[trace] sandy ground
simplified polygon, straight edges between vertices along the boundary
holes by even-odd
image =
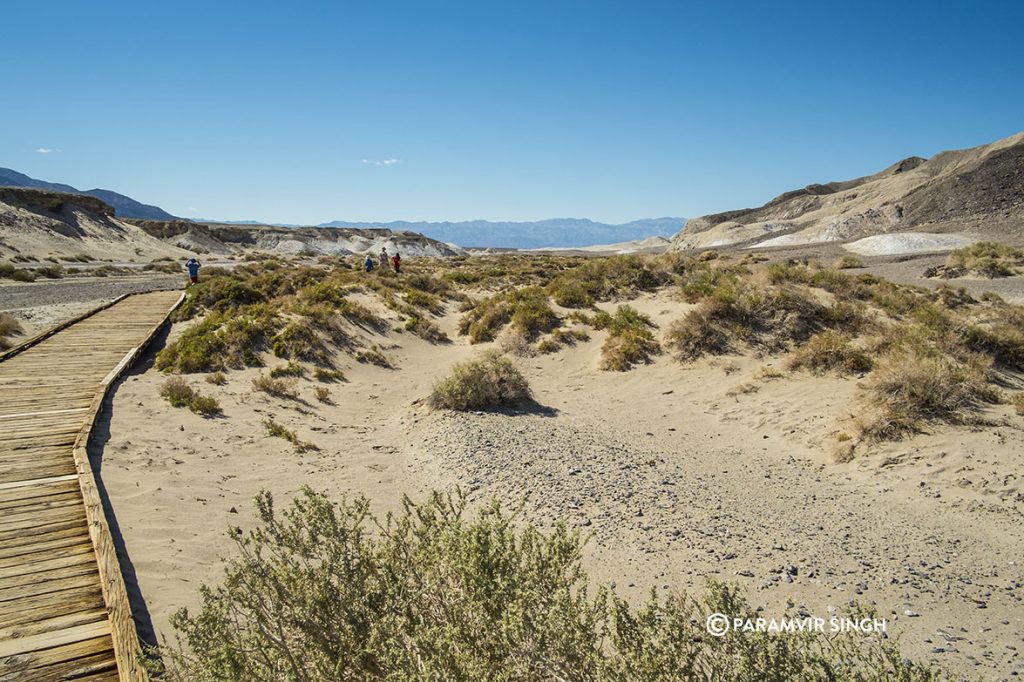
[[[168,617],[179,607],[196,605],[198,586],[220,577],[219,558],[231,553],[226,528],[251,524],[251,497],[263,487],[286,499],[305,483],[334,496],[366,494],[377,513],[398,509],[402,493],[418,498],[431,488],[464,487],[477,502],[496,495],[511,505],[525,499],[525,517],[544,526],[563,518],[590,534],[584,559],[592,577],[631,597],[642,598],[649,589],[700,589],[708,577],[740,582],[766,616],[782,616],[787,606],[824,618],[856,599],[874,606],[911,656],[932,660],[953,671],[997,680],[1024,673],[1024,523],[1024,419],[999,405],[986,414],[992,427],[939,430],[865,453],[847,465],[832,463],[837,436],[861,409],[855,380],[792,374],[771,381],[756,378],[764,365],[782,366],[780,358],[725,358],[683,366],[667,356],[623,374],[596,369],[603,332],[572,349],[520,361],[539,405],[523,412],[450,414],[430,411],[422,400],[452,365],[483,350],[454,335],[457,313],[438,320],[456,342],[436,347],[408,334],[377,337],[398,370],[341,362],[349,381],[331,385],[332,405],[315,401],[312,381],[300,382],[300,400],[280,400],[250,390],[255,370],[232,372],[222,388],[192,377],[195,387],[218,398],[226,414],[210,420],[170,406],[157,395],[164,376],[150,368],[152,354],[124,378],[107,407],[91,451],[113,511],[138,618],[159,635],[168,635]],[[663,293],[632,302],[664,328],[688,307]],[[298,455],[286,441],[265,436],[261,423],[270,416],[321,448]],[[916,261],[901,266],[917,273],[924,267]]]
[[[225,529],[251,524],[251,496],[264,487],[285,499],[307,483],[334,496],[366,494],[378,513],[398,509],[403,493],[419,498],[432,488],[463,487],[476,502],[496,495],[510,505],[524,500],[525,518],[545,526],[563,518],[589,535],[584,562],[592,577],[635,599],[643,598],[650,588],[699,590],[707,577],[740,582],[766,616],[780,616],[787,607],[824,617],[855,599],[875,606],[910,655],[983,679],[1011,679],[1024,672],[1024,570],[1024,420],[1005,406],[990,408],[987,428],[947,428],[866,452],[849,464],[832,463],[838,436],[862,409],[855,380],[792,374],[771,381],[758,378],[763,366],[783,367],[781,358],[724,358],[683,366],[664,355],[627,373],[601,372],[596,368],[603,332],[570,350],[519,360],[539,404],[522,412],[452,414],[428,411],[422,400],[450,367],[484,349],[455,336],[456,312],[437,321],[456,342],[436,347],[408,334],[376,337],[398,369],[392,370],[342,361],[348,381],[331,385],[332,404],[315,401],[312,381],[300,381],[300,400],[277,400],[250,390],[255,369],[229,373],[229,384],[218,388],[193,377],[195,387],[218,398],[226,415],[210,420],[170,406],[157,395],[163,376],[151,368],[152,352],[123,379],[103,413],[91,450],[108,501],[138,617],[148,638],[169,634],[168,617],[179,607],[196,605],[198,585],[220,578],[220,558],[231,552]],[[178,286],[180,277],[140,276],[0,284],[0,309],[14,312],[30,334],[128,291]],[[943,282],[919,278],[924,269],[944,261],[942,253],[865,259],[867,271],[898,281],[936,286]],[[664,328],[688,308],[664,292],[631,302]],[[953,280],[973,292],[995,290],[1009,300],[1024,304],[1024,277],[997,280]],[[319,446],[319,451],[296,454],[287,442],[265,436],[261,421],[270,416]],[[770,258],[808,257],[827,263],[843,253],[836,245],[765,251]]]

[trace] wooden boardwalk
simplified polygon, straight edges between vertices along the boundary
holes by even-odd
[[[138,640],[120,569],[86,451],[89,433],[109,386],[156,333],[180,298],[180,292],[155,292],[127,296],[0,356],[0,682],[11,680],[147,680],[135,659]]]

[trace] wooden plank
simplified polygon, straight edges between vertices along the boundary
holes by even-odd
[[[64,476],[9,482],[0,485],[0,495],[16,495],[22,492],[28,494],[33,492],[43,494],[42,491],[47,490],[49,485],[59,485],[68,481],[73,481],[77,480],[77,476]]]
[[[71,675],[79,679],[118,679],[124,682],[143,682],[149,678],[136,659],[138,638],[121,572],[85,448],[102,403],[114,382],[138,356],[185,296],[177,292],[124,297],[0,355],[0,569],[0,679],[56,679]]]
[[[101,609],[106,610],[100,586],[96,584],[22,598],[1,603],[3,622],[8,626],[27,624],[71,613]]]
[[[112,640],[108,634],[98,637],[78,641],[63,645],[17,655],[0,660],[0,680],[21,680],[44,681],[64,679],[73,679],[73,670],[59,673],[49,672],[63,664],[72,664],[85,658],[112,653]],[[14,677],[19,674],[23,677]]]

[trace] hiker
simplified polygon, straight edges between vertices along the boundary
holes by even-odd
[[[189,282],[188,286],[190,286],[198,283],[198,277],[201,264],[197,259],[193,257],[186,262],[186,266],[189,276]]]
[[[372,258],[368,253],[364,260],[364,268],[367,273],[371,272],[374,266]]]
[[[396,274],[400,274],[400,270],[401,260],[400,255],[396,252],[392,257],[392,262],[393,268]]]
[[[390,267],[388,254],[387,253],[386,248],[382,247],[379,259],[380,267],[382,270],[386,270]]]

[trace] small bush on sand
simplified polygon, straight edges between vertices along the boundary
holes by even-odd
[[[556,304],[566,308],[588,308],[594,304],[594,299],[583,283],[567,278],[557,279],[549,285],[548,290],[552,298]]]
[[[1010,401],[1018,415],[1024,416],[1024,393],[1018,393],[1013,396]]]
[[[317,386],[314,390],[315,397],[319,402],[326,403],[330,403],[331,399],[330,398],[331,394],[329,389],[323,386]]]
[[[304,452],[312,450],[319,450],[318,446],[311,442],[301,440],[295,432],[288,429],[283,425],[270,418],[264,420],[263,424],[267,435],[283,439],[291,443],[294,447],[296,452]]]
[[[650,318],[627,305],[622,305],[617,308],[613,315],[601,310],[593,317],[593,326],[597,329],[607,329],[609,334],[602,346],[599,367],[604,370],[615,371],[626,371],[636,364],[649,362],[651,355],[661,352],[651,330],[654,326]]]
[[[817,374],[821,374],[830,371],[836,371],[842,374],[868,372],[873,365],[866,351],[853,345],[850,336],[833,330],[827,330],[816,335],[794,352],[789,359],[787,365],[789,369],[805,369]]]
[[[173,407],[186,407],[189,403],[196,395],[195,391],[183,377],[170,377],[163,382],[160,389],[160,395],[166,399]]]
[[[272,350],[275,356],[282,358],[295,358],[319,364],[327,364],[330,360],[331,353],[324,340],[318,333],[313,322],[304,318],[290,320],[270,341]]]
[[[166,399],[173,407],[187,407],[193,412],[205,416],[220,415],[222,411],[217,400],[212,397],[202,395],[188,384],[183,377],[170,377],[163,382],[160,389],[160,395]]]
[[[290,361],[285,365],[281,365],[270,369],[269,375],[271,378],[290,377],[303,377],[305,374],[305,368],[299,363],[294,361]]]
[[[530,400],[531,394],[527,381],[510,360],[492,350],[475,359],[456,365],[449,376],[436,385],[429,399],[430,406],[436,408],[464,411],[516,405]]]
[[[965,423],[982,402],[996,402],[999,397],[987,381],[983,363],[971,365],[958,363],[947,357],[894,351],[885,356],[871,375],[866,385],[871,402],[877,409],[876,413],[863,420],[860,426],[862,435],[870,440],[898,440],[909,434],[922,431],[926,424],[934,422]]]
[[[897,641],[874,634],[755,633],[730,629],[721,637],[708,636],[705,624],[712,612],[752,622],[758,615],[735,587],[711,581],[699,599],[681,593],[654,595],[634,607],[606,587],[593,587],[581,565],[582,537],[561,523],[547,534],[505,512],[495,500],[471,515],[462,497],[437,493],[418,505],[405,498],[401,512],[380,520],[371,515],[367,498],[336,503],[306,487],[286,509],[279,509],[269,491],[255,497],[257,522],[251,531],[231,530],[234,549],[220,584],[201,588],[197,610],[181,609],[170,620],[178,638],[161,649],[165,682],[278,680],[334,681],[439,680],[638,682],[690,682],[724,680],[868,682],[886,680],[921,682],[948,678],[901,655]],[[841,616],[857,620],[876,615],[856,605]]]
[[[363,349],[356,352],[354,356],[355,360],[364,364],[371,364],[379,367],[388,368],[393,368],[391,361],[378,348],[374,347],[373,348]]]
[[[459,333],[470,337],[470,343],[479,343],[494,340],[497,334],[505,325],[509,324],[531,339],[558,326],[560,320],[548,303],[547,293],[539,287],[528,287],[500,293],[478,302],[461,318],[459,325]]]
[[[183,373],[205,372],[261,365],[260,353],[266,350],[269,340],[280,327],[280,318],[264,304],[243,307],[231,312],[210,312],[204,319],[185,330],[177,340],[169,344],[157,354],[156,365],[158,369]]]
[[[855,269],[864,268],[865,266],[864,262],[856,256],[850,255],[844,255],[838,258],[834,264],[834,268],[838,270],[841,269]]]
[[[419,316],[411,316],[406,321],[404,325],[405,330],[408,331],[433,344],[450,343],[450,338],[435,323]]]
[[[737,284],[728,283],[717,286],[699,305],[669,327],[665,341],[681,360],[691,360],[707,354],[718,355],[733,351],[744,345],[763,350],[776,351],[785,349],[789,344],[802,342],[828,325],[831,308],[819,302],[806,288],[789,285],[759,289],[750,284]]]
[[[296,383],[296,379],[287,379],[275,378],[266,374],[260,373],[258,376],[252,379],[252,389],[263,392],[275,397],[293,399],[297,398]]]
[[[196,396],[190,401],[188,406],[191,411],[206,417],[218,415],[223,413],[219,403],[214,397],[196,394]]]
[[[23,334],[24,331],[20,323],[10,313],[0,312],[0,351],[6,350],[10,348],[14,345],[9,339],[9,337]]]
[[[314,376],[318,381],[327,382],[345,381],[346,379],[344,372],[340,370],[334,369],[318,367],[314,369]]]
[[[221,371],[217,371],[206,376],[205,381],[211,384],[221,386],[227,384],[227,379],[225,374]]]

